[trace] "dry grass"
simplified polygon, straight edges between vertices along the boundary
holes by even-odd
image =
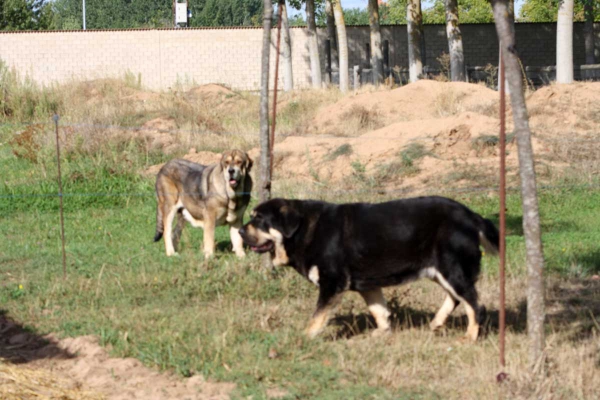
[[[440,92],[435,96],[433,104],[435,110],[439,117],[446,117],[458,114],[463,111],[463,107],[461,101],[461,96],[450,86],[444,86]]]
[[[0,397],[4,400],[26,400],[49,399],[72,400],[102,400],[104,397],[98,394],[83,390],[74,383],[62,378],[48,370],[15,365],[4,362],[0,358]]]
[[[380,114],[375,108],[368,108],[358,104],[354,104],[345,112],[340,116],[337,130],[344,133],[339,136],[357,136],[366,132],[378,129],[383,126],[382,116]]]

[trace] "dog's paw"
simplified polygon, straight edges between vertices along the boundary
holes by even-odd
[[[246,255],[244,251],[243,250],[241,251],[235,251],[236,256],[241,259],[245,258]]]

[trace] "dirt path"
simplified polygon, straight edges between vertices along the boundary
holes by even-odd
[[[228,399],[235,385],[230,383],[216,383],[207,381],[201,376],[196,376],[186,379],[167,373],[162,373],[145,366],[138,360],[131,358],[111,358],[95,337],[87,336],[75,338],[58,339],[51,335],[40,337],[27,332],[23,328],[6,318],[0,316],[0,398],[5,399],[100,399],[123,400],[130,399],[165,400],[169,399],[214,400]]]

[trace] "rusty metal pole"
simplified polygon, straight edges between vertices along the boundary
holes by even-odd
[[[59,190],[58,195],[60,202],[60,217],[61,231],[62,253],[63,274],[63,278],[66,279],[66,262],[65,239],[64,219],[63,202],[62,175],[61,174],[60,147],[59,134],[58,125],[59,117],[56,113],[53,117],[53,120],[55,124],[56,144],[57,161],[58,171],[58,178]]]
[[[505,109],[506,105],[505,86],[505,69],[502,57],[502,48],[500,51],[500,65],[499,78],[501,83],[500,88],[500,133],[499,137],[500,157],[500,211],[499,215],[500,223],[499,264],[500,286],[500,299],[499,322],[499,341],[500,363],[501,367],[505,368],[505,322],[506,318],[505,305],[505,290],[506,242],[505,238],[506,232],[506,145],[506,114]]]
[[[282,7],[285,7],[285,0],[279,0],[278,7],[278,17],[277,34],[276,57],[275,65],[274,84],[273,105],[272,114],[270,142],[269,144],[270,146],[269,153],[270,151],[270,174],[271,180],[273,173],[273,156],[275,136],[276,123],[277,107],[278,85],[279,64],[280,52],[281,33],[282,17]]]

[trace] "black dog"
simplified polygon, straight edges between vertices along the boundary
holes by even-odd
[[[335,204],[317,201],[274,199],[258,205],[252,213],[252,220],[239,231],[243,239],[257,253],[271,252],[274,265],[289,265],[320,287],[318,303],[307,332],[312,338],[321,332],[328,322],[330,311],[339,301],[344,290],[358,291],[365,300],[377,324],[376,334],[389,331],[389,312],[381,288],[399,284],[425,277],[435,281],[447,291],[447,297],[430,325],[433,330],[443,326],[448,316],[460,302],[464,302],[469,322],[466,335],[473,340],[478,339],[479,325],[485,314],[485,308],[478,305],[478,297],[475,286],[480,270],[481,251],[480,244],[493,254],[497,251],[499,243],[498,231],[491,221],[485,219],[458,202],[442,197],[421,197],[376,204],[361,203]]]

